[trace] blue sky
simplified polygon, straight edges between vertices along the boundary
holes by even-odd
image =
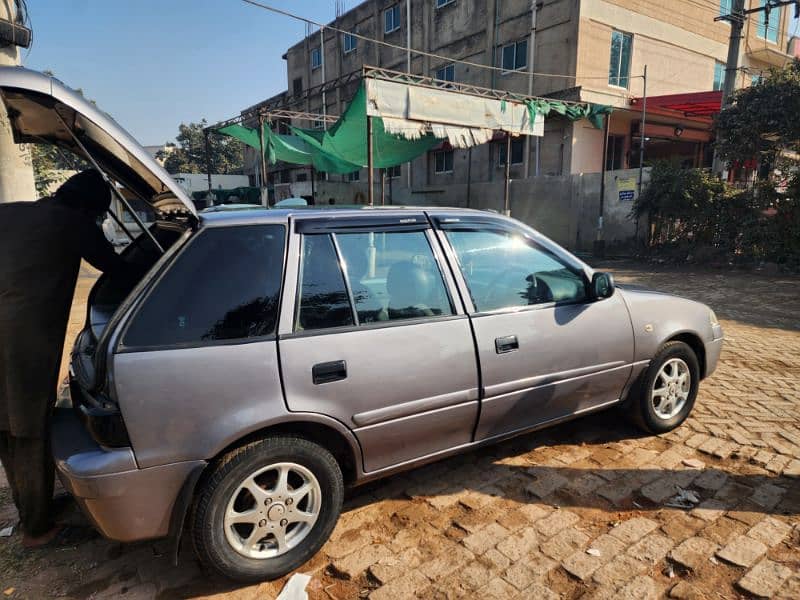
[[[143,144],[159,144],[175,137],[179,122],[196,121],[204,117],[213,122],[236,115],[242,109],[286,88],[285,64],[281,57],[285,50],[305,35],[304,24],[245,4],[236,0],[27,0],[35,39],[30,51],[22,51],[23,65],[36,70],[50,69],[70,87],[80,87]],[[334,0],[267,0],[271,4],[326,22],[334,17]],[[354,6],[358,0],[351,0],[346,6]]]
[[[70,87],[80,87],[143,144],[159,144],[174,138],[179,123],[199,120],[204,117],[212,123],[235,115],[242,109],[286,88],[285,64],[281,57],[285,50],[306,35],[303,23],[233,0],[28,0],[35,41],[30,51],[23,51],[23,63],[30,68],[52,71]],[[269,3],[322,22],[329,22],[334,16],[334,0],[265,0]],[[346,9],[354,6],[361,0],[345,0]]]

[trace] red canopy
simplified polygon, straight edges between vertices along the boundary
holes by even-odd
[[[719,112],[721,107],[722,91],[686,93],[647,97],[647,110],[663,109],[683,113],[686,117],[701,116],[706,117],[711,116]],[[634,98],[630,103],[637,108],[641,109],[642,98]]]

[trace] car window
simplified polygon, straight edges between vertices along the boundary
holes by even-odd
[[[295,329],[300,330],[319,329],[342,326],[355,325],[346,287],[331,236],[326,235],[303,235],[301,269]]]
[[[336,234],[335,238],[339,246],[360,323],[443,316],[454,314],[438,264],[435,259],[427,237],[423,231],[407,232],[381,232]]]
[[[209,229],[201,233],[178,257],[141,306],[123,337],[123,345],[129,347],[167,346],[249,338],[272,334],[275,330],[281,282],[285,240],[285,228],[279,225],[260,225]]]
[[[585,281],[581,274],[571,269],[554,255],[540,247],[531,240],[521,235],[499,230],[451,230],[445,232],[455,252],[477,311],[484,311],[554,302],[577,302],[586,300],[587,294]]]

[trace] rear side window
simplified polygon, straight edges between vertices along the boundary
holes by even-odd
[[[454,311],[439,267],[425,233],[421,231],[408,232],[375,232],[304,235],[297,316],[295,330],[306,330],[453,315]]]
[[[124,336],[123,345],[129,348],[203,344],[218,341],[254,338],[274,333],[277,320],[285,241],[285,228],[279,225],[257,225],[209,229],[201,233],[182,253],[145,300]]]
[[[453,315],[453,311],[442,276],[425,233],[421,231],[407,232],[383,232],[335,234],[342,255],[360,323]]]
[[[318,329],[350,325],[354,324],[349,298],[332,239],[329,235],[303,236],[301,271],[296,325],[295,330]]]

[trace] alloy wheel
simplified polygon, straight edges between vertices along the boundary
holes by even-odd
[[[322,500],[320,484],[310,470],[296,463],[281,462],[260,469],[241,482],[230,498],[224,516],[225,537],[234,550],[245,557],[256,559],[266,559],[280,556],[297,546],[309,535],[320,514]]]

